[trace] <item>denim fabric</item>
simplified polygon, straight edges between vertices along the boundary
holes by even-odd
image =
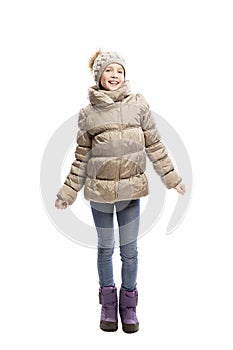
[[[121,273],[122,283],[121,287],[127,290],[134,290],[136,287],[136,283],[138,264],[137,239],[139,228],[140,206],[140,199],[128,201],[122,201],[114,203],[104,203],[90,202],[94,221],[98,236],[98,255],[97,262],[100,287],[113,286],[115,285],[114,280],[112,258],[115,244],[114,233],[114,211],[116,211],[117,220],[119,229],[120,254],[122,263]]]

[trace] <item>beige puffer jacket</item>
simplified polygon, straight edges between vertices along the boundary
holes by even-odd
[[[61,199],[71,204],[75,201],[78,191],[84,186],[84,197],[88,200],[110,203],[123,200],[136,199],[148,195],[148,182],[145,174],[146,164],[146,153],[152,162],[155,170],[161,178],[167,188],[174,188],[181,180],[176,172],[164,146],[160,140],[154,121],[147,103],[141,94],[129,94],[128,82],[125,82],[122,87],[115,91],[98,90],[95,86],[89,89],[90,104],[80,111],[78,126],[77,145],[74,162],[64,184],[57,195]]]

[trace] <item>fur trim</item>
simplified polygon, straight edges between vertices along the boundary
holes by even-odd
[[[93,67],[95,59],[104,52],[100,51],[102,50],[100,49],[94,53],[90,58],[88,64],[89,67],[92,73],[93,70]]]

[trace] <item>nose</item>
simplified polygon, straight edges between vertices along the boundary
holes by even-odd
[[[118,74],[117,70],[115,71],[116,70],[112,71],[112,76],[111,74],[112,78],[118,78]]]

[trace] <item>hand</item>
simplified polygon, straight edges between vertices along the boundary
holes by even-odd
[[[175,187],[175,190],[180,194],[184,195],[186,191],[185,186],[185,185],[181,183],[179,184]]]
[[[67,202],[60,199],[57,199],[55,202],[55,207],[58,209],[66,209],[68,205],[68,204]]]

